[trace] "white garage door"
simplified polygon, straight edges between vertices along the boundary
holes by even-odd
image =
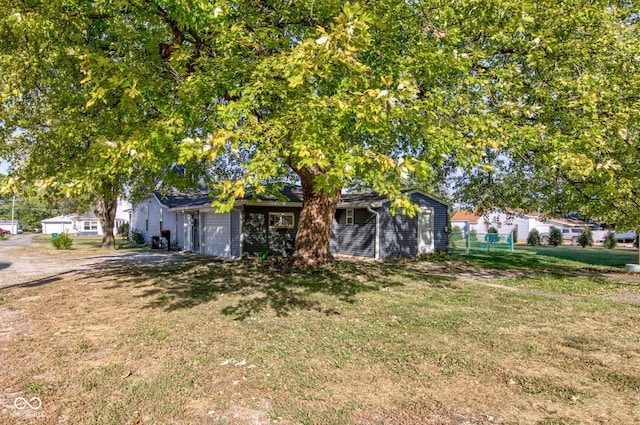
[[[202,213],[202,254],[223,257],[230,257],[231,253],[230,248],[230,213],[221,214],[213,213]]]

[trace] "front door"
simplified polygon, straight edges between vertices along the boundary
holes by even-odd
[[[418,254],[426,254],[434,252],[434,214],[432,208],[423,208],[421,212],[418,213]]]

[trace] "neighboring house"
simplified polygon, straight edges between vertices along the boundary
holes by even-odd
[[[412,190],[404,193],[409,196],[411,202],[419,206],[421,211],[412,217],[400,213],[392,215],[390,209],[392,200],[373,193],[357,194],[344,194],[338,206],[331,234],[331,253],[384,259],[399,257],[413,257],[423,253],[432,253],[438,250],[446,250],[448,246],[447,222],[449,205],[442,201],[420,190]]]
[[[0,230],[4,230],[8,231],[12,234],[16,234],[18,233],[19,223],[17,220],[0,220]]]
[[[46,219],[41,221],[42,229],[42,234],[59,234],[65,232],[80,235],[102,235],[103,233],[98,217],[92,212],[88,212],[83,214],[79,214],[63,215]],[[118,200],[116,212],[114,232],[116,232],[117,228],[120,224],[129,222],[129,218],[131,207],[129,203],[123,200]]]
[[[498,210],[486,213],[485,215],[480,215],[472,211],[460,210],[453,215],[451,219],[451,227],[459,226],[465,237],[469,232],[474,231],[479,234],[483,234],[487,233],[490,226],[496,228],[500,234],[507,234],[517,230],[519,241],[526,241],[529,233],[532,229],[536,229],[542,234],[549,233],[551,226],[561,229],[585,227],[586,223],[579,220],[559,218],[548,218],[538,213],[531,213],[507,212]]]
[[[284,189],[280,198],[273,196],[259,196],[254,198],[251,193],[235,201],[233,210],[226,213],[218,213],[211,205],[212,199],[205,193],[186,194],[174,192],[163,195],[159,192],[154,192],[143,201],[134,205],[130,229],[139,231],[147,242],[169,230],[171,244],[183,250],[208,255],[230,258],[259,254],[265,252],[284,254],[292,252],[302,204],[302,192],[300,188],[289,186]],[[407,192],[413,202],[422,207],[422,212],[411,218],[401,215],[391,216],[389,209],[391,200],[373,194],[345,195],[337,210],[331,236],[331,248],[333,253],[378,258],[388,258],[402,256],[412,256],[447,248],[448,238],[446,231],[448,205],[418,190]]]
[[[95,214],[92,212],[83,214],[63,215],[46,219],[41,221],[42,229],[42,234],[55,234],[68,233],[80,235],[102,235],[102,230],[99,221]]]

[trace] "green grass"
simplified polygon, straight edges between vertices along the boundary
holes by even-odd
[[[496,251],[488,253],[472,253],[465,255],[456,250],[457,254],[473,264],[483,267],[489,267],[499,269],[509,269],[548,270],[561,269],[567,271],[622,271],[627,263],[638,263],[638,252],[634,250],[609,250],[598,248],[558,247],[540,246],[536,247],[518,245],[513,253],[505,251]]]
[[[14,307],[29,313],[31,338],[7,345],[6,360],[12,387],[34,396],[44,394],[44,411],[52,424],[63,414],[71,424],[142,423],[236,424],[278,422],[294,424],[423,424],[426,417],[434,423],[463,424],[552,424],[639,423],[640,355],[637,350],[640,309],[637,304],[612,301],[604,297],[630,288],[622,281],[599,280],[600,270],[617,269],[593,256],[588,262],[551,255],[555,250],[537,252],[524,249],[511,256],[475,255],[447,261],[341,262],[321,271],[287,271],[279,259],[223,263],[195,257],[152,264],[110,263],[51,285],[29,289],[6,298],[1,309]],[[577,298],[563,298],[486,286],[485,282],[534,288],[553,294],[573,294]],[[485,277],[498,273],[521,273],[520,278],[494,279]]]

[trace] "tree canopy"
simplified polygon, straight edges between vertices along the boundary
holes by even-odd
[[[2,38],[11,41],[0,48],[2,73],[2,151],[20,152],[19,170],[31,170],[41,185],[100,187],[106,176],[119,176],[108,185],[118,192],[124,183],[165,170],[175,161],[203,164],[232,160],[238,168],[211,183],[222,210],[253,186],[260,193],[293,173],[301,182],[305,196],[293,257],[302,265],[320,265],[329,258],[329,231],[341,189],[355,179],[396,200],[394,205],[409,214],[416,211],[400,193],[401,183],[409,177],[427,182],[439,167],[450,165],[467,170],[479,165],[479,177],[495,170],[503,159],[509,168],[521,157],[551,158],[564,167],[562,153],[593,145],[594,133],[604,145],[611,135],[622,138],[620,105],[627,103],[624,73],[636,72],[637,58],[631,55],[637,40],[631,2],[525,2],[508,0],[414,1],[383,0],[354,3],[334,0],[238,1],[118,0],[86,2],[54,0],[45,2],[1,0]],[[91,152],[80,169],[73,164],[79,152]],[[619,86],[606,86],[609,74],[616,75]],[[536,177],[548,183],[548,174],[534,173]],[[588,124],[595,113],[602,125]],[[510,192],[509,198],[516,201],[520,193]]]

